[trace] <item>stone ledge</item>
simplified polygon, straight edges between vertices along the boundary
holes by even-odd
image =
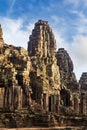
[[[87,130],[87,127],[81,126],[82,127],[77,126],[79,127],[73,127],[69,126],[65,127],[61,126],[63,127],[55,127],[43,128],[39,127],[35,128],[36,127],[26,128],[12,128],[14,129],[6,128],[0,128],[0,130]]]

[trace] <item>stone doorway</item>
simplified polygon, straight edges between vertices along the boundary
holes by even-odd
[[[49,98],[49,110],[48,108],[49,112],[55,112],[55,104],[54,99],[54,95],[50,95]]]
[[[22,94],[22,108],[27,108],[28,104],[27,96],[23,93]]]
[[[51,104],[52,106],[51,101],[51,96],[49,96],[49,110],[51,113]]]
[[[68,91],[64,89],[63,88],[60,92],[61,101],[61,105],[68,107],[70,106],[70,95]]]
[[[43,94],[43,108],[46,109],[46,94]]]

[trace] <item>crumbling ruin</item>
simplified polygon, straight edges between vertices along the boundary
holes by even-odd
[[[48,22],[45,22],[41,20],[39,20],[35,25],[35,27],[32,32],[32,34],[28,43],[28,48],[29,56],[30,56],[33,69],[30,73],[30,82],[33,93],[33,96],[32,96],[36,101],[42,105],[42,107],[48,111],[54,112],[56,108],[56,111],[58,111],[58,99],[60,87],[60,80],[59,67],[57,65],[57,61],[55,56],[56,52],[56,43],[52,30],[49,26]],[[55,95],[56,101],[54,101],[54,93]],[[37,81],[35,82],[33,82],[33,79]],[[41,98],[41,102],[40,100]]]
[[[29,75],[31,64],[30,59],[28,55],[28,53],[24,48],[12,46],[13,45],[8,45],[5,43],[4,42],[2,36],[2,29],[0,29],[0,39],[1,37],[0,46],[0,108],[12,110],[14,109],[18,109],[22,107],[27,107],[25,106],[29,105],[29,97],[31,92],[31,88],[29,84],[30,80]]]
[[[76,121],[78,125],[86,125],[87,119],[86,117],[82,123],[83,118],[83,114],[85,118],[87,115],[87,73],[83,73],[81,78],[80,79],[79,84],[76,79],[75,74],[73,71],[73,63],[69,55],[65,49],[61,47],[57,52],[56,49],[56,41],[53,33],[47,21],[45,21],[39,20],[35,25],[35,26],[29,38],[28,46],[28,50],[25,50],[24,48],[6,44],[3,39],[3,34],[2,29],[0,24],[0,107],[1,113],[3,113],[0,117],[0,122],[1,126],[6,125],[6,127],[10,127],[11,121],[15,122],[13,126],[13,127],[17,127],[40,126],[51,126],[72,125],[76,125]],[[7,113],[5,112],[9,112],[8,116],[6,115]],[[9,124],[8,122],[4,119],[8,119]]]

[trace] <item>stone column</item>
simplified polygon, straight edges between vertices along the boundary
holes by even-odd
[[[86,94],[86,115],[87,113],[87,92]]]
[[[22,107],[22,90],[20,86],[17,87],[19,87],[18,94],[18,109],[21,109]]]
[[[74,97],[74,110],[75,114],[78,114],[79,112],[79,98],[77,94],[75,94]]]
[[[86,95],[87,94],[83,93],[81,95],[81,112],[82,114],[86,114],[87,109],[86,111],[87,106],[86,108],[86,104],[87,100],[86,102],[87,98],[86,100]]]
[[[86,115],[87,113],[87,92],[86,94]]]
[[[57,97],[57,101],[56,106],[57,104],[56,108],[57,106],[57,113],[59,114],[60,109],[59,111],[60,107],[60,95],[58,93]]]
[[[31,105],[31,92],[29,92],[29,105]]]
[[[13,82],[12,87],[12,107],[14,110],[14,92],[15,84]]]
[[[44,93],[46,94],[43,94],[43,108],[48,111],[49,109],[49,98],[48,93]]]
[[[49,98],[48,100],[49,97],[47,92],[46,97],[46,109],[48,112],[49,108]]]
[[[70,96],[70,105],[74,111],[74,95],[72,93]]]
[[[43,104],[44,106],[43,100],[44,96],[43,98],[43,92],[41,95],[41,105],[42,109],[44,107]],[[30,97],[29,96],[29,98],[30,98]]]
[[[83,114],[86,114],[86,95],[84,95],[83,100]]]
[[[21,94],[20,99],[20,103],[21,109],[23,106],[22,104],[23,100],[23,91],[21,87]]]
[[[4,102],[3,105],[5,109],[7,105],[7,90],[6,92],[7,88],[5,86],[4,97]]]
[[[54,97],[55,96],[51,95],[51,112],[54,112]]]
[[[3,108],[4,95],[4,88],[0,88],[0,107]]]
[[[54,94],[54,105],[53,103],[54,107],[54,112],[56,112],[57,114],[58,108],[58,95],[56,94]]]
[[[9,96],[8,94],[9,101],[8,99],[9,103],[9,108],[11,108],[11,107],[12,103],[11,105],[12,101],[11,103],[12,95],[12,89],[10,85],[9,87]]]
[[[43,94],[43,108],[46,109],[46,94]]]
[[[9,105],[9,91],[7,87],[6,97],[7,97],[6,101],[7,99],[6,104],[8,108]]]
[[[13,84],[11,87],[11,107],[10,105],[11,109],[15,108],[13,106],[13,99],[14,95],[13,90]]]

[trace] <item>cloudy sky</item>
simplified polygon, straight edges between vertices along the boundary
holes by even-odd
[[[76,74],[77,79],[79,80],[80,76],[81,76],[82,72],[87,72],[87,25],[87,0],[0,0],[0,22],[2,26],[3,30],[3,34],[4,40],[6,43],[12,44],[16,46],[21,46],[27,49],[27,43],[32,30],[34,26],[34,23],[38,21],[38,19],[42,19],[48,21],[55,35],[57,44],[57,49],[61,47],[65,48],[68,52],[72,59],[74,64],[74,71]]]

